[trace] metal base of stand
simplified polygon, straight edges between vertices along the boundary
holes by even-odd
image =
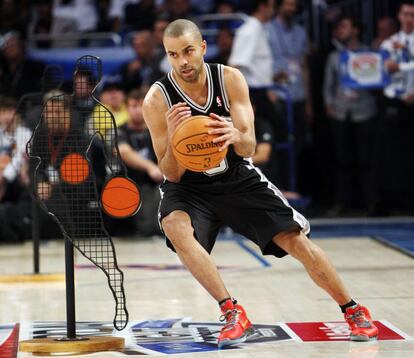
[[[81,353],[92,352],[111,351],[115,351],[125,348],[124,338],[120,337],[98,337],[92,336],[90,337],[85,337],[65,340],[64,338],[44,338],[22,341],[19,344],[19,351],[23,352],[40,353]]]

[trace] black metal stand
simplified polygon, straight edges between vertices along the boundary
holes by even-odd
[[[72,242],[67,238],[65,236],[65,267],[66,289],[66,306],[67,328],[67,339],[76,339],[76,330],[75,307],[75,294],[74,271],[74,251]]]
[[[34,270],[34,274],[40,274],[39,253],[40,240],[39,235],[40,237],[39,228],[39,207],[35,199],[32,199],[32,228],[33,250],[33,258]]]

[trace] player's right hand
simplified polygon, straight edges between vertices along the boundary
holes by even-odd
[[[179,102],[171,107],[166,113],[166,117],[168,130],[169,140],[172,136],[175,131],[175,130],[180,123],[186,119],[192,116],[190,107],[184,102]]]

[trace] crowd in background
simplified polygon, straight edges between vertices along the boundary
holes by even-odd
[[[100,131],[104,136],[114,134],[93,119],[101,106],[88,100],[93,87],[88,78],[79,73],[73,77],[73,81],[51,91],[42,87],[42,77],[45,65],[26,55],[26,40],[37,34],[57,35],[74,32],[82,33],[113,32],[128,38],[136,57],[121,66],[117,74],[106,76],[97,88],[96,96],[113,114],[118,131],[118,143],[121,156],[128,169],[128,175],[138,183],[147,202],[140,219],[117,222],[107,220],[111,233],[136,232],[144,236],[159,234],[156,215],[159,196],[157,187],[164,178],[158,168],[141,109],[144,96],[151,84],[170,70],[162,43],[162,34],[169,22],[179,18],[187,18],[197,23],[200,15],[208,13],[231,14],[239,11],[249,16],[243,22],[232,20],[211,25],[218,31],[213,40],[216,51],[207,61],[221,63],[239,68],[251,89],[251,98],[254,110],[257,148],[252,160],[293,202],[303,197],[312,198],[306,214],[318,216],[365,216],[410,215],[414,214],[414,142],[414,2],[403,1],[395,17],[383,17],[378,20],[376,36],[370,44],[361,42],[364,29],[355,17],[339,14],[332,20],[331,39],[328,46],[317,48],[313,45],[304,26],[296,20],[301,8],[301,0],[224,0],[195,1],[187,0],[60,0],[12,1],[2,0],[0,13],[0,241],[20,241],[30,236],[31,214],[30,196],[27,187],[30,181],[25,146],[38,122],[46,117],[47,107],[42,111],[43,105],[54,96],[73,93],[79,113],[71,113],[71,123],[85,131]],[[354,51],[384,48],[392,55],[385,68],[392,76],[391,83],[384,90],[350,89],[343,86],[340,80],[339,61],[340,51]],[[17,111],[18,103],[26,94],[41,94],[39,106],[23,116]],[[286,150],[279,150],[277,145],[288,142],[294,137],[294,157],[297,185],[292,185],[291,160]],[[55,37],[37,41],[37,48],[52,48],[55,44]],[[287,112],[291,104],[293,111],[293,128],[288,127]],[[107,174],[97,168],[97,180],[102,184]],[[79,40],[71,39],[64,46],[80,45]],[[265,88],[276,84],[281,90]],[[42,185],[49,185],[46,178]]]

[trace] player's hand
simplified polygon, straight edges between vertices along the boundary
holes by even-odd
[[[147,173],[154,182],[158,183],[162,182],[164,177],[163,176],[162,172],[160,170],[157,165],[153,165],[148,169]]]
[[[241,140],[241,135],[239,129],[235,128],[232,122],[226,120],[226,118],[217,115],[211,112],[210,116],[215,120],[208,123],[208,126],[213,128],[208,131],[209,134],[217,134],[220,136],[213,140],[214,143],[223,142],[223,144],[218,151],[223,151],[231,144],[239,143]]]
[[[191,111],[191,110],[187,103],[183,102],[179,102],[171,107],[166,113],[166,117],[168,130],[168,133],[170,140],[175,130],[180,123],[184,120],[192,116]]]
[[[392,60],[386,60],[384,64],[385,68],[388,72],[392,74],[393,73],[400,71],[399,64],[396,62]]]

